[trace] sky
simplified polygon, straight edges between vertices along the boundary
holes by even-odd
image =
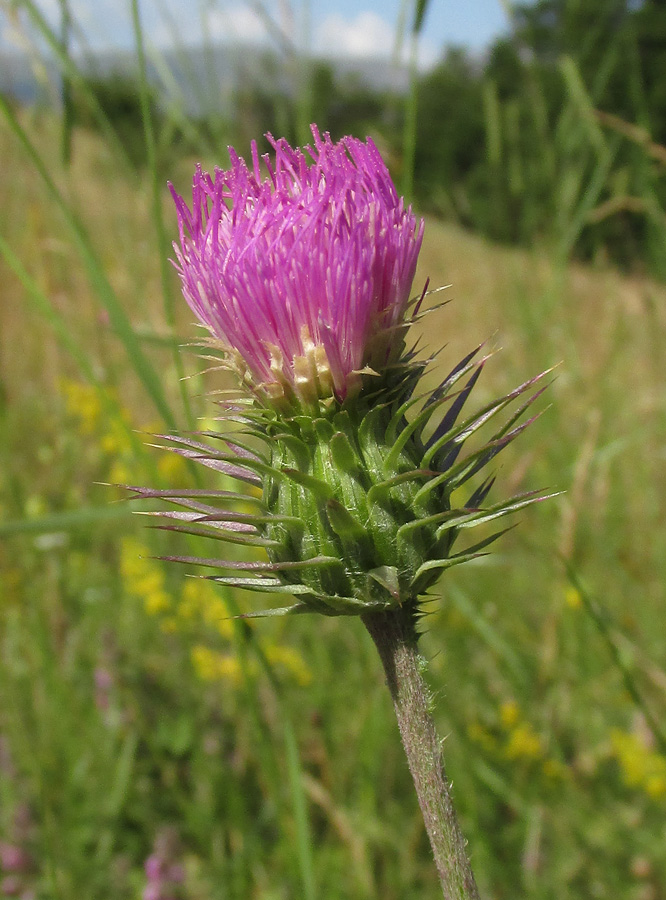
[[[160,49],[175,43],[199,45],[205,32],[216,42],[232,41],[271,46],[281,29],[317,55],[340,58],[389,58],[401,48],[395,36],[400,33],[401,17],[415,0],[292,0],[140,0],[140,14],[148,43]],[[508,28],[508,18],[502,0],[430,0],[418,50],[420,68],[426,68],[437,61],[446,45],[462,45],[479,52]],[[89,49],[132,49],[133,41],[129,0],[69,0],[71,11]],[[25,44],[26,34],[21,16],[15,19],[7,15],[0,22],[0,48]],[[52,25],[59,23],[60,0],[37,0],[36,4]],[[408,49],[403,45],[401,54],[406,55]]]

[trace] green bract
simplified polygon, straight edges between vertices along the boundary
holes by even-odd
[[[408,354],[381,376],[366,375],[360,394],[348,402],[288,416],[251,397],[222,403],[228,419],[240,427],[232,433],[165,437],[172,450],[252,487],[254,491],[158,491],[134,487],[137,496],[166,499],[181,509],[153,513],[173,519],[165,528],[210,536],[219,541],[264,548],[267,560],[243,561],[176,556],[169,559],[216,568],[222,573],[208,576],[221,584],[292,596],[296,602],[254,615],[273,615],[313,611],[329,615],[354,615],[416,602],[445,569],[479,556],[503,531],[494,531],[463,543],[462,533],[522,508],[542,497],[533,491],[489,506],[485,502],[494,479],[479,474],[534,419],[519,421],[543,388],[529,393],[542,374],[465,418],[461,412],[484,364],[476,349],[451,372],[435,391],[422,398],[416,391],[426,365]],[[481,428],[489,425],[490,439],[474,440]]]

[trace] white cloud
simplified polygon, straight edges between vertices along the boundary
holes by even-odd
[[[213,10],[208,19],[208,27],[210,31],[210,37],[214,40],[252,44],[262,44],[267,42],[268,38],[267,30],[264,22],[259,14],[248,6],[237,5],[232,7]]]
[[[195,46],[206,40],[216,43],[281,47],[281,31],[287,40],[312,51],[315,55],[332,59],[364,61],[394,61],[396,52],[396,25],[376,11],[360,8],[348,15],[333,11],[320,18],[330,0],[314,0],[315,23],[309,38],[304,37],[305,27],[299,16],[295,19],[292,7],[272,0],[265,0],[261,7],[255,7],[247,0],[191,0],[185,4],[182,0],[143,0],[140,8],[142,25],[146,44],[161,50],[176,46]],[[69,0],[74,26],[74,43],[82,33],[84,47],[94,51],[114,48],[132,50],[135,44],[129,7],[114,0]],[[27,17],[10,15],[4,29],[0,26],[0,43],[24,44],[31,30],[12,29],[12,24],[27,23]],[[55,31],[59,30],[61,11],[60,0],[36,0],[37,5]],[[437,53],[430,43],[422,39],[419,43],[418,63],[424,69],[436,59]],[[399,49],[400,62],[406,63],[408,54],[408,38]],[[260,13],[262,7],[271,18],[269,23]],[[355,0],[361,5],[375,0]]]
[[[332,14],[326,17],[316,29],[314,44],[315,53],[329,58],[376,59],[388,60],[394,58],[397,46],[401,63],[406,64],[409,56],[408,40],[404,40],[397,45],[397,35],[395,27],[373,11],[366,10],[358,13],[353,19],[344,19],[340,14]],[[426,68],[432,64],[437,57],[436,49],[428,42],[420,39],[418,49],[418,68]]]
[[[266,44],[269,38],[266,26],[260,15],[244,3],[212,8],[205,12],[200,9],[197,13],[189,6],[182,4],[181,0],[169,0],[166,4],[168,15],[161,19],[156,16],[151,24],[149,37],[151,45],[164,49],[175,46],[191,46],[201,44],[204,40],[213,43],[234,43],[256,45]]]
[[[0,8],[6,7],[4,21],[0,13],[0,52],[4,49],[5,45],[13,50],[17,49],[32,58],[34,63],[38,56],[46,56],[50,54],[47,48],[48,42],[42,35],[41,28],[35,20],[42,19],[45,26],[57,40],[61,32],[62,24],[62,6],[59,0],[35,0],[35,17],[21,4],[9,5],[0,1]],[[81,34],[84,38],[84,46],[93,49],[104,48],[110,45],[106,39],[102,40],[96,39],[94,28],[97,21],[90,6],[90,0],[69,0],[70,23],[73,27],[70,38],[70,46],[77,46]],[[95,0],[101,5],[110,4],[113,0]],[[110,30],[107,26],[102,32],[107,37]],[[113,16],[118,19],[117,7]]]
[[[390,57],[395,43],[394,29],[379,15],[370,11],[362,11],[353,20],[346,20],[338,14],[333,14],[325,18],[317,29],[315,39],[315,50],[327,56],[338,56],[362,58]]]

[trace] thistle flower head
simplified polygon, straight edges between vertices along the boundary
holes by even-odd
[[[193,179],[192,210],[171,187],[178,213],[180,244],[174,244],[185,300],[254,388],[283,408],[292,401],[308,405],[331,396],[342,402],[359,387],[361,369],[380,370],[399,354],[402,344],[400,327],[409,297],[424,227],[399,196],[375,144],[348,137],[336,143],[312,126],[313,144],[301,150],[268,136],[276,154],[263,156],[266,173],[263,177],[256,144],[252,143],[252,169],[230,148],[231,168],[208,174],[198,168]]]
[[[165,436],[173,451],[219,472],[229,481],[213,489],[159,491],[135,487],[137,497],[168,500],[175,508],[154,513],[170,520],[164,527],[266,551],[266,560],[221,559],[217,557],[168,557],[222,571],[209,577],[220,584],[293,597],[295,602],[270,614],[316,611],[329,615],[357,615],[404,605],[416,610],[419,599],[445,569],[479,556],[503,531],[493,531],[457,547],[470,528],[488,524],[541,498],[535,491],[487,505],[494,477],[480,474],[530,423],[519,421],[543,389],[533,389],[541,375],[469,415],[462,412],[485,363],[477,348],[458,364],[430,395],[416,389],[429,360],[419,361],[404,343],[405,313],[423,228],[398,196],[374,144],[347,138],[336,144],[313,128],[314,146],[304,152],[274,140],[275,161],[264,158],[268,175],[263,182],[255,146],[252,171],[232,152],[231,170],[195,174],[192,211],[177,195],[181,245],[176,250],[186,300],[236,362],[253,394],[219,404],[231,423],[226,432]],[[229,489],[235,481],[254,487],[253,495]],[[363,381],[368,366],[381,376]]]

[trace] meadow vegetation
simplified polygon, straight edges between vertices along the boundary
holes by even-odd
[[[104,136],[77,125],[66,166],[56,161],[63,123],[49,111],[7,109],[0,133],[0,577],[0,885],[0,894],[61,900],[138,898],[150,877],[145,860],[169,861],[174,895],[189,900],[286,900],[292,898],[419,900],[438,896],[439,887],[376,654],[359,621],[308,617],[251,621],[231,617],[256,608],[257,598],[192,577],[189,568],[156,560],[162,554],[210,554],[205,541],[153,530],[116,484],[193,485],[199,476],[180,458],[149,446],[168,428],[216,428],[213,390],[229,386],[186,346],[197,334],[165,258],[176,221],[157,164],[136,168]],[[606,263],[570,262],[572,242],[536,241],[531,249],[499,246],[459,225],[429,217],[415,287],[452,285],[428,301],[451,300],[415,326],[424,354],[440,351],[431,379],[483,341],[495,350],[476,389],[478,406],[550,366],[556,366],[540,419],[501,457],[494,496],[539,487],[566,493],[527,510],[490,556],[445,573],[426,606],[422,643],[454,793],[483,897],[658,899],[666,895],[666,653],[662,628],[666,577],[666,395],[663,384],[666,340],[666,286],[639,271],[624,275]],[[168,176],[184,192],[196,161],[209,168],[227,159],[208,153],[171,160]],[[575,231],[586,208],[586,181],[565,222]]]

